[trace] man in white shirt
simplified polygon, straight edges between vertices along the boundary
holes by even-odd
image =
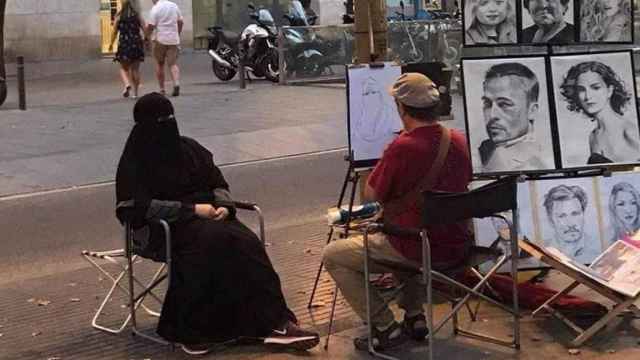
[[[180,85],[179,80],[180,72],[177,63],[178,51],[178,47],[180,43],[180,36],[183,26],[183,18],[178,6],[174,3],[167,0],[152,0],[154,5],[151,10],[147,28],[147,39],[149,34],[154,33],[153,39],[153,55],[156,61],[156,75],[159,85],[161,94],[165,94],[165,88],[164,84],[165,80],[164,65],[168,65],[173,86],[172,96],[179,96],[180,90]]]

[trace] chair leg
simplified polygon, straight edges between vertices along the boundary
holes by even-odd
[[[334,294],[332,304],[329,321],[328,328],[327,336],[325,340],[325,342],[324,349],[327,350],[329,345],[330,337],[332,333],[333,328],[333,324],[338,293],[339,289],[337,285],[334,288]]]

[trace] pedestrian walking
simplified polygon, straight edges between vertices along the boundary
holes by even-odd
[[[145,23],[140,14],[140,8],[138,0],[123,0],[121,9],[116,15],[115,22],[108,51],[112,51],[115,40],[118,35],[118,49],[115,55],[114,62],[119,62],[120,66],[120,74],[124,87],[122,96],[126,98],[129,97],[133,85],[133,92],[132,97],[137,98],[139,88],[141,79],[139,69],[140,63],[144,61],[144,46],[142,36],[144,33]]]
[[[180,90],[180,85],[179,81],[180,73],[177,63],[177,59],[179,50],[180,36],[183,26],[183,18],[179,8],[176,4],[167,0],[152,0],[153,4],[150,14],[149,22],[147,25],[147,38],[153,33],[153,56],[156,62],[156,67],[155,72],[159,85],[160,93],[165,95],[165,74],[164,69],[165,63],[168,67],[173,86],[172,96],[179,96]]]

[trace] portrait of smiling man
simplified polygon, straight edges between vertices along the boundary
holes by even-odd
[[[564,254],[577,261],[584,264],[590,263],[599,255],[601,247],[597,238],[590,235],[585,227],[587,219],[585,215],[587,211],[587,207],[589,203],[587,193],[581,186],[563,184],[552,187],[544,196],[543,206],[546,214],[548,222],[552,229],[553,236],[544,240],[546,246],[553,247],[559,250]]]
[[[570,6],[573,10],[573,0],[523,0],[523,6],[527,11],[534,23],[534,24],[523,29],[522,34],[522,43],[546,43],[559,44],[574,43],[576,38],[576,31],[574,26],[565,19]]]
[[[486,73],[482,82],[481,110],[484,128],[488,138],[481,142],[478,151],[481,164],[479,170],[476,161],[473,169],[483,173],[496,172],[538,170],[554,168],[553,152],[549,144],[544,145],[538,141],[534,126],[541,114],[545,116],[548,124],[548,108],[541,109],[540,102],[541,87],[537,75],[528,67],[518,62],[503,62],[491,66]]]

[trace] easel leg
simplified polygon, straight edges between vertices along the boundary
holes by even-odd
[[[352,177],[352,173],[353,169],[351,164],[350,164],[344,179],[339,198],[337,206],[339,208],[342,204],[346,191],[347,185]],[[323,261],[321,260],[315,279],[313,287],[307,307],[307,308],[311,309],[312,305],[315,294],[317,290],[317,286],[323,269]],[[329,231],[327,239],[326,244],[330,243],[333,236],[334,227],[331,227]],[[356,183],[354,181],[353,185],[354,187]],[[352,191],[355,192],[355,189]]]
[[[575,281],[561,291],[557,293],[549,299],[543,304],[535,310],[532,312],[532,316],[536,316],[538,312],[547,307],[551,305],[559,297],[567,294],[577,287],[580,283],[576,281]]]

